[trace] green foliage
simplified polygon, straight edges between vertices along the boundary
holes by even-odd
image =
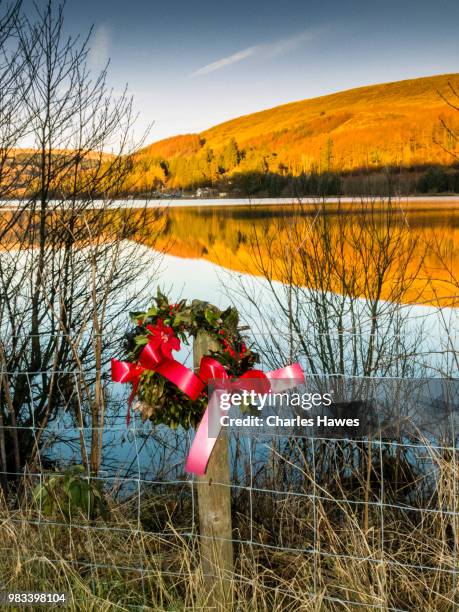
[[[190,337],[196,337],[200,331],[205,331],[219,348],[210,354],[223,366],[229,377],[236,377],[253,368],[260,358],[246,344],[239,328],[239,316],[236,308],[230,307],[222,311],[211,303],[194,299],[190,304],[183,300],[177,303],[170,303],[169,299],[158,289],[153,306],[146,311],[137,311],[130,313],[131,320],[138,324],[125,335],[125,349],[129,360],[136,364],[144,347],[150,340],[157,342],[159,331],[167,337],[174,351],[178,349],[177,337],[188,345]],[[191,400],[172,383],[153,370],[145,370],[141,373],[136,395],[143,404],[141,416],[157,424],[164,424],[174,429],[179,425],[188,428],[198,423],[206,407],[207,399],[204,392],[195,402]]]
[[[444,168],[437,166],[429,168],[418,180],[418,190],[422,193],[436,193],[455,192],[459,191],[459,172],[451,172],[447,173]]]
[[[280,197],[284,196],[289,197],[312,196],[338,196],[342,194],[342,180],[340,175],[335,172],[324,172],[320,174],[316,171],[308,173],[302,173],[297,176],[293,176],[290,174],[279,174],[272,172],[250,172],[233,174],[231,178],[231,186],[228,190],[232,190],[242,194],[250,195]]]
[[[195,401],[191,400],[184,394],[172,383],[159,374],[153,371],[145,370],[141,376],[138,393],[139,400],[146,403],[150,407],[148,418],[156,424],[163,424],[174,430],[180,425],[186,429],[190,427],[196,427],[201,418],[206,406],[206,399],[204,396],[199,398]]]
[[[87,477],[85,468],[80,465],[75,465],[64,474],[43,474],[42,482],[36,486],[33,492],[33,504],[48,516],[61,516],[68,520],[74,518],[78,515],[82,515],[88,519],[93,519],[98,516],[106,517],[107,510],[100,484]]]

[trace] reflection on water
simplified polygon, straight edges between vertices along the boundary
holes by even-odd
[[[276,281],[292,280],[311,288],[324,287],[339,294],[344,277],[351,294],[368,297],[368,282],[380,266],[387,266],[380,296],[384,300],[393,297],[418,304],[405,309],[409,314],[408,335],[415,336],[418,332],[418,324],[425,323],[426,333],[417,351],[433,368],[435,356],[443,353],[446,345],[457,344],[457,310],[444,308],[440,319],[435,305],[456,306],[459,253],[459,202],[431,202],[425,205],[417,204],[406,209],[398,206],[388,213],[379,209],[359,215],[354,209],[333,207],[318,211],[314,206],[220,206],[173,207],[160,214],[154,209],[147,211],[123,209],[106,213],[114,224],[127,215],[139,228],[134,238],[148,247],[169,252],[163,259],[162,285],[173,288],[172,295],[180,293],[187,299],[200,298],[224,306],[228,303],[220,285],[219,277],[228,271],[224,278],[227,292],[236,294],[239,273],[262,276],[263,269]],[[164,440],[150,440],[148,445],[142,444],[150,429],[135,422],[128,434],[124,421],[126,390],[111,386],[104,442],[104,467],[114,474],[118,469],[140,472],[182,466],[189,435],[184,433],[178,442],[171,443],[166,432]],[[31,244],[34,240],[28,221],[18,224],[10,236],[3,236],[2,249],[14,248],[22,238],[20,227],[28,228]],[[61,429],[61,442],[55,445],[56,457],[78,460],[78,446],[73,457],[71,447],[63,447]],[[263,281],[259,286],[261,303],[269,311],[272,306],[269,289]],[[70,428],[67,436],[78,444],[78,430]],[[143,278],[127,279],[127,283],[149,281],[151,270]],[[382,261],[376,256],[385,249],[390,251],[390,257]],[[183,361],[190,357],[189,349],[178,356]],[[405,287],[399,290],[401,277],[408,279]],[[104,240],[104,223],[98,235]],[[56,429],[63,426],[63,421],[55,421]],[[455,333],[452,338],[446,334],[446,329]],[[145,226],[143,215],[150,218]],[[330,243],[323,244],[324,235]]]
[[[378,209],[363,213],[351,212],[350,205],[327,205],[325,211],[314,206],[219,206],[173,207],[165,211],[160,221],[161,232],[153,247],[166,250],[169,254],[183,258],[207,260],[231,270],[259,276],[269,268],[273,279],[285,282],[289,280],[315,288],[324,282],[305,270],[305,258],[325,256],[324,247],[320,243],[326,233],[338,258],[345,260],[346,266],[355,272],[354,291],[362,296],[368,294],[362,278],[372,272],[377,273],[375,261],[368,261],[362,254],[362,244],[374,253],[382,248],[386,237],[390,237],[391,259],[381,295],[381,299],[393,299],[394,282],[399,282],[400,267],[405,266],[403,273],[410,279],[400,296],[403,302],[451,306],[456,305],[457,281],[459,266],[459,201],[453,202],[436,201],[406,205],[393,205],[390,212]],[[339,274],[336,270],[337,279],[331,279],[330,290],[341,292]],[[285,265],[286,249],[293,262],[293,269]],[[290,248],[298,244],[301,248],[297,250]],[[140,213],[131,211],[134,216]]]
[[[206,260],[230,270],[312,288],[329,290],[341,294],[369,297],[369,277],[376,278],[384,265],[384,278],[378,298],[399,302],[449,306],[456,306],[459,263],[459,199],[448,198],[441,200],[418,200],[410,202],[337,202],[275,205],[229,205],[204,203],[193,206],[179,206],[180,201],[169,207],[140,209],[140,203],[121,202],[118,209],[112,206],[101,217],[100,212],[94,214],[92,238],[97,235],[103,239],[107,226],[122,225],[127,219],[132,229],[129,238],[174,256],[195,260]],[[36,242],[34,227],[39,225],[39,216],[25,212],[16,218],[6,234],[1,232],[13,218],[13,210],[2,210],[0,217],[1,249],[15,248],[23,239]],[[324,271],[322,276],[307,263],[320,261]],[[58,213],[50,211],[49,218],[74,214],[62,210]],[[92,213],[86,210],[83,215],[91,222]],[[327,260],[332,252],[335,264]],[[386,250],[386,262],[380,256]],[[400,285],[403,271],[403,291]]]

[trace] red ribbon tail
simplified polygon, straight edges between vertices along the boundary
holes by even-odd
[[[135,395],[136,396],[139,384],[139,378],[137,378],[132,381],[132,389],[128,399],[128,407],[130,408],[134,399]]]

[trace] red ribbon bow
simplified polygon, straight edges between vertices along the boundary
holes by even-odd
[[[123,362],[112,358],[111,365],[111,373],[113,382],[132,383],[132,391],[129,398],[128,405],[130,406],[137,392],[141,374],[146,370],[151,370],[160,374],[175,385],[192,400],[196,400],[202,392],[208,381],[213,379],[224,380],[230,380],[224,367],[216,360],[210,357],[203,357],[200,364],[198,375],[188,368],[174,359],[171,350],[180,350],[180,341],[174,334],[172,328],[164,325],[160,320],[155,326],[151,325],[146,326],[150,334],[147,344],[141,352],[137,363]],[[249,378],[260,378],[267,381],[266,375],[258,370],[251,370],[242,375],[240,379]],[[128,425],[130,421],[130,409],[127,416]]]
[[[130,422],[130,407],[137,392],[141,374],[146,370],[151,370],[160,374],[175,385],[192,400],[196,400],[210,380],[218,381],[218,388],[232,390],[238,389],[266,393],[270,390],[272,380],[282,381],[282,388],[286,389],[304,381],[304,375],[298,363],[278,370],[266,373],[259,370],[249,370],[236,380],[231,380],[223,365],[213,358],[208,356],[201,359],[198,375],[172,357],[171,350],[180,350],[180,341],[174,334],[171,327],[164,326],[160,320],[155,326],[147,326],[150,336],[147,344],[140,353],[137,363],[123,362],[112,358],[111,365],[112,381],[132,384],[132,390],[128,400],[127,426]],[[197,431],[184,468],[189,472],[203,475],[217,437],[209,437],[208,426],[208,410],[207,408]]]

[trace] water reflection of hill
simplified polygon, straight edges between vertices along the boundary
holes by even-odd
[[[399,266],[406,265],[405,274],[410,278],[403,296],[404,302],[450,305],[457,305],[457,288],[459,273],[459,201],[445,203],[432,201],[406,205],[393,205],[390,213],[378,205],[371,213],[355,213],[356,205],[327,205],[326,209],[317,210],[316,205],[205,206],[140,209],[121,208],[104,212],[84,212],[93,229],[91,239],[105,240],[113,234],[113,227],[123,227],[127,220],[130,230],[126,238],[135,240],[157,250],[166,250],[169,254],[184,258],[209,260],[230,270],[260,276],[262,267],[269,267],[274,280],[286,281],[285,268],[286,247],[290,245],[292,232],[305,238],[300,250],[293,255],[292,277],[296,283],[318,288],[319,283],[304,277],[304,261],[309,257],[321,258],[323,249],[320,240],[325,227],[332,250],[336,244],[337,261],[355,275],[354,292],[360,295],[366,295],[363,285],[359,288],[358,278],[366,275],[375,263],[362,257],[362,244],[368,252],[380,248],[374,234],[388,232],[400,256],[392,259],[386,279],[399,279]],[[2,236],[1,249],[35,246],[36,241],[34,229],[39,220],[33,214],[24,212]],[[386,280],[381,291],[381,298],[389,300],[393,293],[390,281]],[[15,213],[3,210],[0,220],[2,227],[7,227]],[[327,289],[340,292],[340,278],[330,278]],[[65,212],[50,212],[48,221],[54,224],[56,215],[61,215],[61,225],[65,220]],[[408,259],[401,254],[409,249],[413,251]]]
[[[289,238],[289,226],[304,226],[305,236],[314,222],[315,211],[301,211],[294,206],[244,207],[199,207],[193,208],[172,208],[167,211],[163,232],[156,244],[156,249],[167,245],[169,254],[181,257],[205,259],[235,271],[259,275],[258,265],[254,263],[254,248],[258,258],[276,258],[280,261],[285,255],[285,245]],[[400,253],[405,248],[415,248],[406,272],[413,277],[404,299],[409,302],[450,305],[456,305],[454,286],[459,270],[459,204],[446,207],[428,207],[395,211],[390,222],[392,235],[399,238]],[[358,215],[336,210],[326,217],[331,240],[342,243],[343,233],[353,237],[346,243],[344,255],[350,266],[355,266],[357,274],[362,273],[362,259],[356,251],[355,237],[357,225],[361,241],[371,240]],[[275,280],[286,281],[282,276],[282,265],[271,267]],[[382,298],[390,296],[390,287],[384,286],[382,292]],[[301,283],[301,267],[298,262],[298,274],[297,281]],[[309,244],[307,239],[303,246],[307,254]],[[387,224],[387,219],[381,218],[381,225]],[[373,218],[372,227],[379,222]]]

